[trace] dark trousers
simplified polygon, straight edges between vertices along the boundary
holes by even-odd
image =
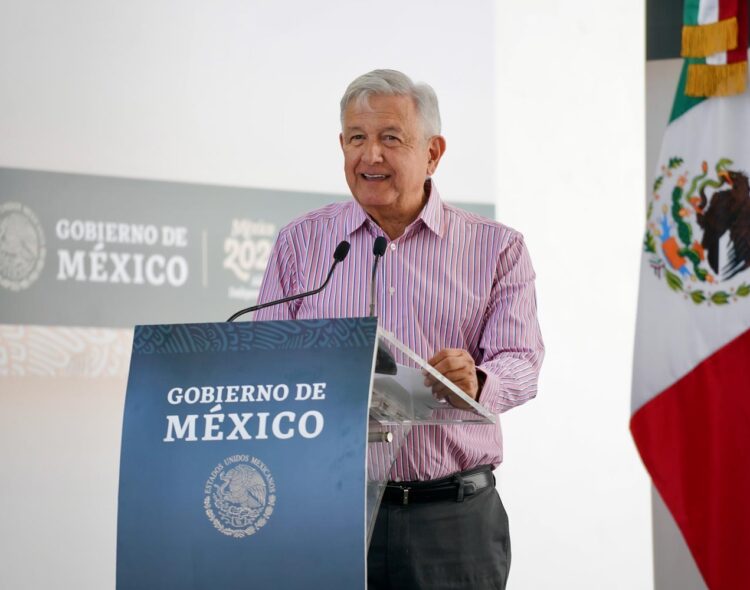
[[[368,555],[368,590],[464,590],[503,590],[506,586],[511,557],[508,518],[496,489],[487,487],[459,502],[447,500],[402,505],[382,503],[378,514]]]

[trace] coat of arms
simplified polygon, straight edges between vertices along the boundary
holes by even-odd
[[[227,458],[215,467],[205,485],[204,507],[207,516],[216,529],[228,536],[240,538],[254,534],[268,522],[276,503],[276,484],[267,466],[257,458],[246,455],[235,455]]]
[[[644,245],[651,267],[658,278],[663,277],[670,288],[697,304],[724,305],[750,295],[750,285],[736,278],[750,266],[750,187],[747,174],[737,169],[729,158],[720,158],[712,168],[704,161],[698,174],[691,175],[682,158],[673,157],[661,167],[661,173],[655,181],[647,213],[647,227]]]
[[[46,251],[44,234],[40,223],[36,215],[26,206],[17,202],[7,202],[0,205],[0,286],[13,291],[23,290],[30,286],[39,276],[43,267]]]

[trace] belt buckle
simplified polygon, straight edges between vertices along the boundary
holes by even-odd
[[[409,502],[409,494],[410,488],[401,486],[402,494],[402,505],[406,506]]]

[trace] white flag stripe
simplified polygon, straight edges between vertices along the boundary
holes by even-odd
[[[701,0],[699,7],[697,20],[699,24],[703,25],[718,22],[719,18],[719,0]]]
[[[651,254],[646,253],[642,261],[634,362],[632,410],[637,409],[688,373],[706,358],[750,328],[750,297],[733,300],[724,305],[695,304],[688,296],[670,290],[663,277],[657,277],[650,265]],[[742,95],[709,99],[694,107],[669,125],[664,138],[659,161],[661,166],[674,157],[684,158],[684,169],[692,177],[700,173],[702,162],[706,161],[711,172],[719,159],[728,158],[734,162],[728,169],[750,172],[750,146],[746,132],[736,133],[737,129],[750,130],[750,96],[747,92]],[[728,292],[743,283],[750,283],[750,270],[737,274],[733,279],[714,285],[686,280],[686,288],[699,289],[709,292],[721,289]],[[654,202],[656,207],[671,207],[671,185],[665,182],[659,200]],[[693,240],[701,241],[701,233],[695,233]]]
[[[719,52],[706,57],[706,63],[709,65],[725,65],[727,62],[727,52]]]

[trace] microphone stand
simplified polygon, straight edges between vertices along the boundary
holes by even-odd
[[[331,267],[325,280],[321,286],[316,289],[299,294],[292,295],[281,299],[255,305],[238,311],[228,318],[226,322],[231,322],[242,315],[268,307],[307,297],[318,293],[326,287],[338,263],[344,260],[349,252],[350,244],[346,241],[341,241],[338,245],[334,253],[334,262]]]
[[[372,268],[370,287],[370,302],[369,317],[373,317],[375,314],[375,296],[376,274],[377,269],[380,259],[384,254],[387,246],[387,241],[383,236],[379,236],[375,240],[373,247],[374,260]]]
[[[387,246],[387,241],[383,236],[379,236],[375,240],[373,248],[373,253],[375,257],[372,268],[370,288],[370,304],[369,317],[375,317],[375,296],[376,274],[377,269],[380,259],[385,253]],[[377,348],[375,372],[380,374],[393,375],[397,374],[397,365],[390,351],[378,339]]]

